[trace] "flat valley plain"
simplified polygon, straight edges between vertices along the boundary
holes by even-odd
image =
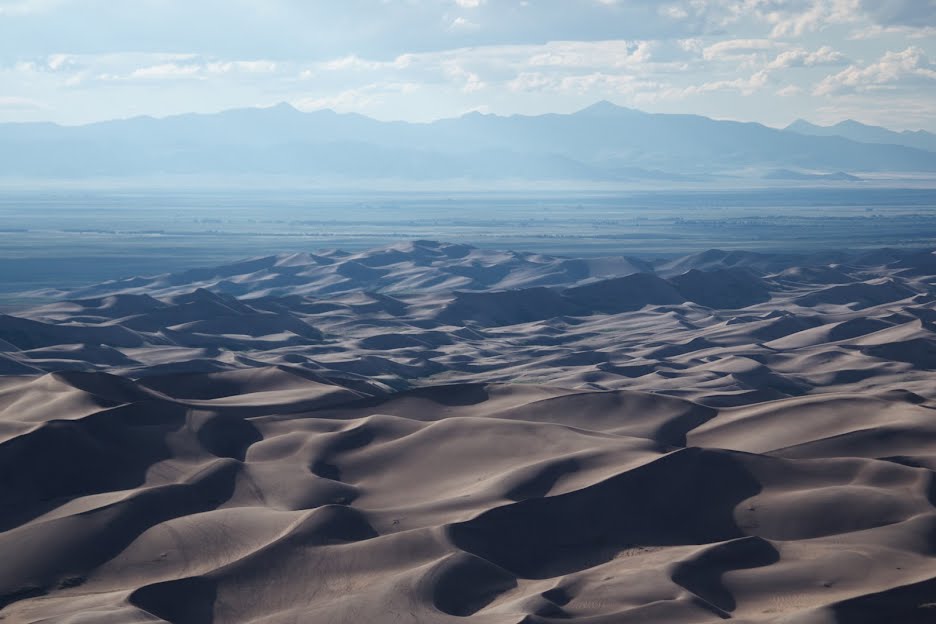
[[[328,248],[359,250],[404,240],[432,239],[492,248],[575,256],[626,255],[646,257],[675,256],[713,248],[764,251],[807,251],[936,245],[936,189],[884,189],[864,182],[844,187],[604,192],[392,193],[325,193],[314,191],[221,191],[111,190],[7,191],[0,194],[0,310],[42,300],[14,292],[69,288],[132,275],[147,275],[220,264],[247,257]]]

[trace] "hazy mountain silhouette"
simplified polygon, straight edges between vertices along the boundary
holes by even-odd
[[[174,174],[212,175],[277,174],[320,178],[432,180],[463,178],[480,180],[511,179],[626,180],[673,179],[750,170],[801,169],[813,172],[863,171],[936,172],[936,153],[901,145],[863,143],[836,136],[814,136],[769,128],[760,124],[720,121],[694,115],[652,114],[600,102],[575,113],[501,116],[475,113],[429,123],[382,122],[357,114],[341,114],[328,110],[304,113],[285,103],[273,107],[232,110],[214,114],[186,114],[159,119],[142,117],[76,126],[61,126],[48,123],[0,124],[0,167],[5,176],[56,178]]]
[[[796,171],[785,169],[778,169],[769,172],[764,175],[764,179],[775,180],[781,180],[818,181],[822,180],[840,182],[860,182],[863,178],[842,172],[838,172],[818,174]]]
[[[887,144],[900,145],[913,148],[936,152],[936,135],[922,130],[897,132],[881,127],[868,125],[849,119],[830,126],[821,126],[799,119],[788,126],[786,130],[803,135],[818,136],[837,136],[864,143]]]

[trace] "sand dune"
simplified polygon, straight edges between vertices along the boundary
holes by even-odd
[[[225,622],[452,621],[468,616],[487,622],[578,620],[696,622],[732,617],[744,621],[856,621],[854,602],[892,604],[905,622],[925,622],[932,615],[925,602],[934,573],[931,537],[936,522],[931,471],[912,462],[908,455],[933,455],[936,432],[900,446],[891,434],[852,441],[862,454],[841,453],[846,432],[892,431],[895,422],[920,433],[932,428],[929,408],[902,397],[842,397],[719,411],[682,400],[625,391],[565,391],[538,386],[458,385],[370,397],[320,384],[284,369],[261,369],[248,375],[196,376],[133,383],[111,376],[18,378],[4,381],[2,420],[20,431],[0,445],[5,510],[0,544],[6,564],[0,582],[6,620]],[[61,405],[21,403],[37,382],[71,394],[73,419],[60,420]],[[234,404],[205,393],[240,397]],[[310,407],[310,396],[329,401]],[[276,395],[275,405],[257,395]]]
[[[894,250],[797,256],[715,251],[655,264],[612,258],[581,260],[475,249],[467,246],[419,241],[352,254],[337,251],[266,258],[145,280],[159,297],[115,283],[84,289],[102,291],[97,297],[60,301],[0,318],[0,356],[5,374],[28,374],[39,371],[98,370],[136,377],[187,372],[216,372],[261,366],[295,366],[334,379],[358,378],[390,388],[450,382],[530,382],[596,389],[628,388],[676,395],[716,406],[737,405],[802,394],[901,385],[925,395],[934,363],[932,277],[924,275],[931,254]],[[312,275],[319,269],[333,270],[348,263],[401,280],[418,274],[410,290],[391,293],[368,290],[370,277],[342,282],[345,291]],[[292,270],[289,294],[275,297],[257,275],[258,268]],[[246,289],[241,298],[203,287],[219,276]],[[881,344],[870,344],[861,337],[910,324],[913,335],[884,334]],[[740,358],[758,365],[750,370],[733,370],[719,364]],[[467,271],[474,265],[473,290],[454,274]],[[503,288],[505,279],[518,287]],[[140,290],[140,280],[127,280]]]
[[[535,254],[484,250],[463,245],[425,241],[414,241],[352,254],[336,250],[310,254],[293,254],[252,259],[215,268],[206,268],[145,278],[135,277],[88,287],[69,293],[69,297],[97,301],[103,296],[120,293],[162,297],[189,291],[199,287],[238,296],[330,295],[348,292],[369,291],[390,293],[397,292],[448,292],[454,290],[486,290],[574,284],[584,280],[623,275],[650,270],[650,262],[625,257],[573,259]]]
[[[932,254],[897,250],[799,256],[714,251],[656,264],[624,258],[568,259],[419,241],[354,254],[332,251],[249,260],[224,267],[98,285],[63,300],[0,318],[0,620],[7,622],[331,623],[336,622],[694,622],[936,622],[936,308]]]
[[[768,301],[770,297],[769,289],[761,279],[744,269],[729,268],[706,271],[692,269],[670,280],[685,298],[707,307],[723,309],[737,309]]]

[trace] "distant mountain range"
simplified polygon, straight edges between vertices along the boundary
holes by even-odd
[[[744,175],[777,179],[777,170],[801,173],[783,179],[847,181],[852,178],[838,172],[936,173],[936,137],[927,133],[898,133],[848,122],[827,129],[799,121],[783,131],[759,124],[717,120],[695,115],[652,114],[601,102],[573,114],[499,116],[475,113],[429,123],[382,122],[357,114],[341,114],[328,110],[304,113],[285,103],[269,108],[237,109],[214,114],[190,114],[161,118],[142,117],[66,127],[49,123],[0,124],[0,177],[61,179],[174,175],[237,177],[252,175],[284,175],[319,180],[475,180],[680,181]]]
[[[803,135],[843,137],[855,141],[865,143],[900,145],[912,148],[936,152],[936,135],[922,130],[897,132],[881,127],[866,125],[853,120],[846,120],[831,126],[819,126],[801,119],[789,125],[786,130]]]

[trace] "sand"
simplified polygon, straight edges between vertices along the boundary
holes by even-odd
[[[353,254],[336,251],[255,259],[223,267],[96,285],[53,303],[0,318],[0,622],[270,622],[609,622],[935,622],[936,611],[936,310],[933,254],[895,250],[798,256],[713,251],[655,264],[623,258],[569,259],[420,241]]]

